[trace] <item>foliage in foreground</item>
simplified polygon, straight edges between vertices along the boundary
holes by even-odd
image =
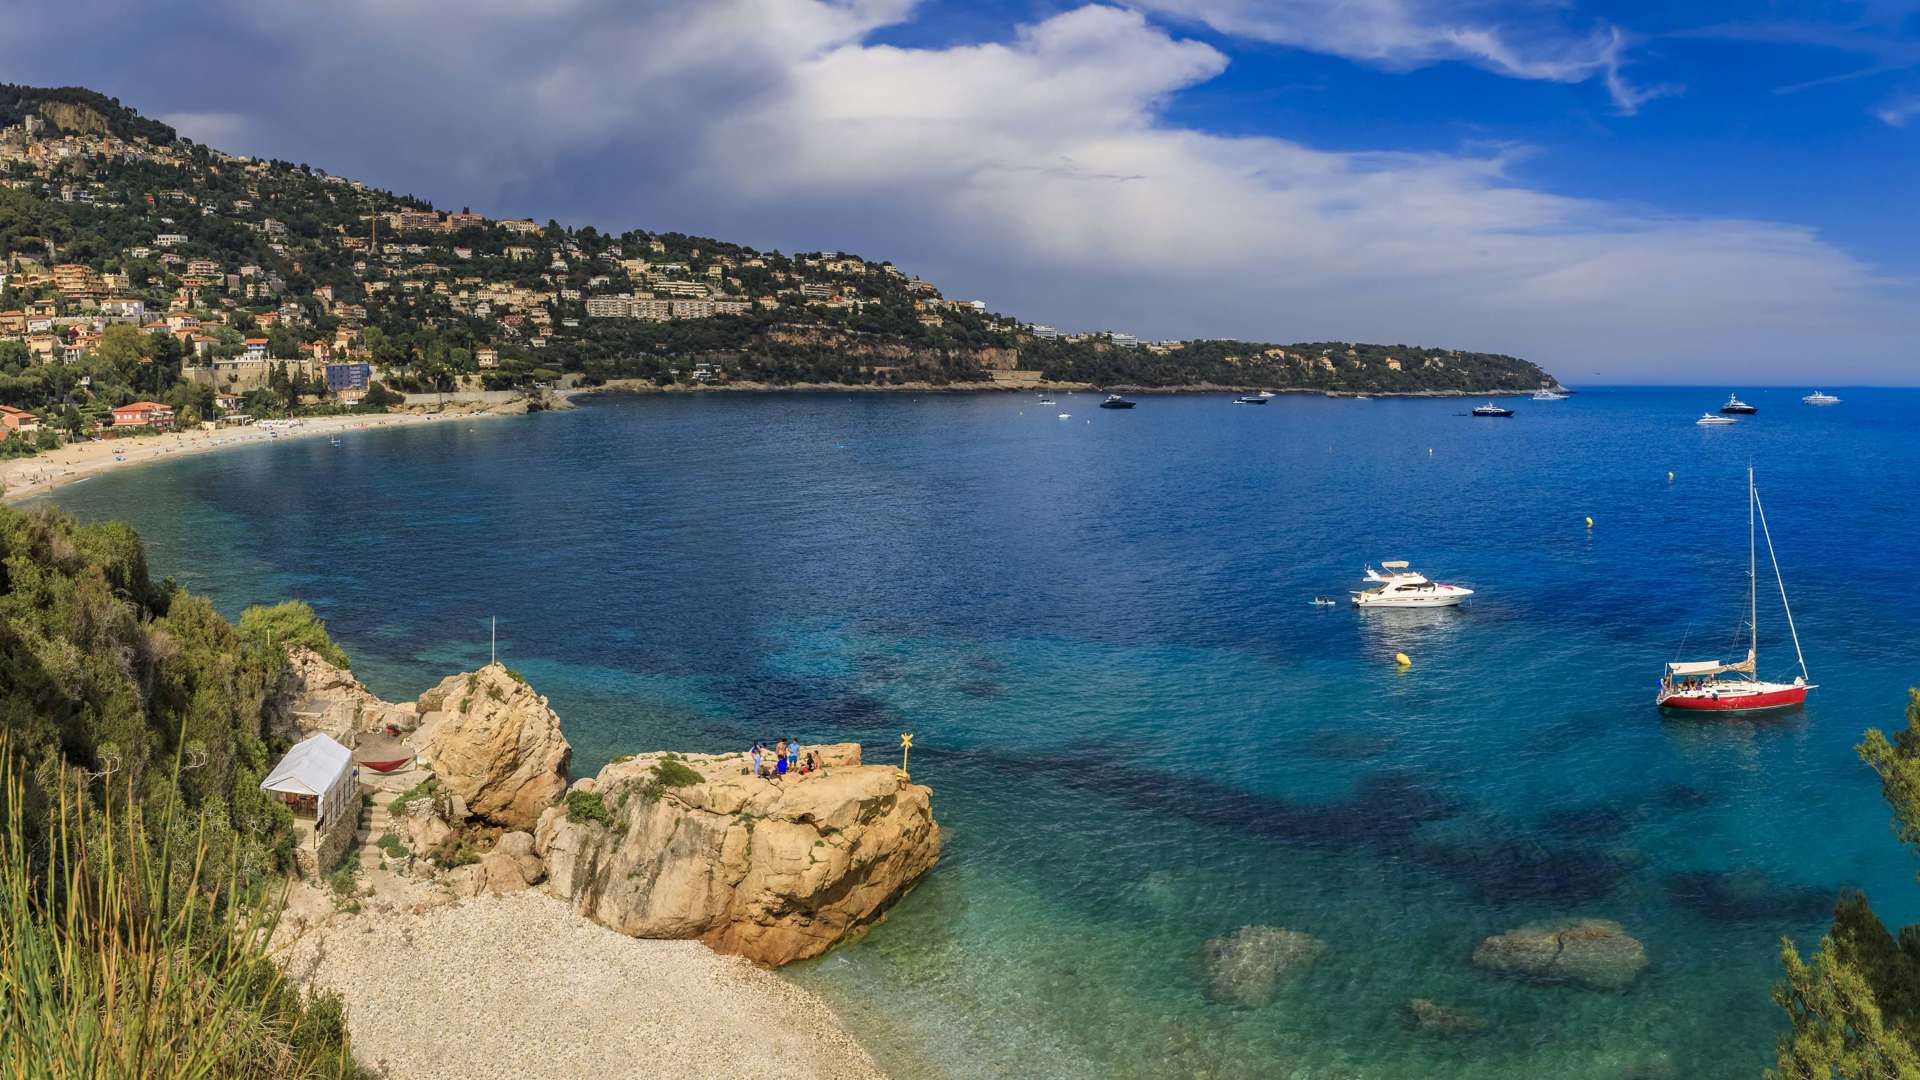
[[[1790,1017],[1792,1028],[1779,1041],[1777,1068],[1771,1075],[1788,1080],[1825,1080],[1830,1077],[1880,1080],[1920,1080],[1920,925],[1902,927],[1896,936],[1886,929],[1861,893],[1850,891],[1836,905],[1834,925],[1822,939],[1809,964],[1789,940],[1783,941],[1782,956],[1787,978],[1774,989],[1774,1000]],[[1894,832],[1908,845],[1920,850],[1920,692],[1910,691],[1906,728],[1890,740],[1879,729],[1870,729],[1857,749],[1861,757],[1882,778],[1883,794],[1894,811]]]
[[[190,835],[177,828],[185,815],[177,797],[168,799],[157,828],[150,828],[139,802],[109,789],[104,807],[93,807],[82,771],[62,767],[39,786],[54,788],[54,805],[46,808],[45,850],[31,850],[25,825],[30,792],[8,744],[0,744],[4,830],[0,832],[0,1071],[8,1076],[72,1076],[113,1080],[355,1078],[368,1076],[349,1056],[341,1006],[334,996],[302,996],[265,953],[281,897],[258,892],[252,901],[227,904],[239,892],[240,866],[235,858],[215,874],[204,816]],[[210,877],[221,883],[211,890],[200,884]]]

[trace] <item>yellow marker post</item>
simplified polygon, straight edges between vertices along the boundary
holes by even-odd
[[[908,754],[913,743],[913,736],[909,733],[902,733],[900,737],[903,757],[901,770],[903,777],[910,777],[908,770]]]

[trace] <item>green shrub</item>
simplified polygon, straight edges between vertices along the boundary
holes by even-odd
[[[438,777],[432,775],[396,797],[389,805],[389,813],[396,817],[406,814],[410,805],[414,802],[432,797],[439,785]]]
[[[308,604],[293,599],[276,605],[251,607],[242,612],[237,626],[242,636],[263,646],[281,648],[290,643],[306,645],[332,664],[342,668],[349,667],[349,658],[330,638],[323,623]]]
[[[565,800],[567,817],[569,821],[574,823],[597,822],[610,828],[614,827],[615,822],[601,793],[575,790],[568,793]]]
[[[655,779],[664,787],[679,787],[702,783],[705,779],[699,772],[671,755],[657,762],[653,770]]]
[[[408,857],[411,853],[399,836],[390,832],[384,834],[378,839],[377,846],[390,858],[399,859]]]

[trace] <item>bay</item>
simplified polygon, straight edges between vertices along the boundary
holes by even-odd
[[[1810,945],[1842,887],[1863,888],[1890,923],[1920,921],[1912,859],[1894,841],[1876,781],[1851,751],[1865,727],[1901,725],[1920,615],[1906,571],[1920,462],[1920,393],[1840,389],[1841,406],[1805,408],[1797,390],[1742,390],[1760,414],[1729,429],[1691,424],[1725,389],[1597,389],[1560,403],[1515,402],[1512,420],[1468,418],[1466,401],[1283,397],[1249,408],[1216,396],[1147,397],[1131,412],[1100,411],[1085,393],[1046,408],[1020,395],[670,395],[600,399],[567,413],[275,442],[99,477],[55,496],[81,518],[126,518],[146,537],[151,564],[228,612],[297,595],[317,607],[375,692],[400,699],[486,659],[491,618],[499,618],[500,651],[561,713],[582,775],[633,749],[742,749],[753,739],[862,740],[870,760],[894,760],[899,732],[914,732],[913,777],[932,786],[949,847],[939,869],[867,937],[787,973],[832,1000],[887,1068],[904,1077],[1751,1076],[1770,1062],[1781,1019],[1768,1000],[1782,935]],[[1805,711],[1756,720],[1663,720],[1650,703],[1662,662],[1741,654],[1746,583],[1744,474],[1755,467],[1816,689]],[[1480,939],[1538,917],[1611,917],[1647,944],[1650,970],[1623,993],[1504,982],[1468,963]],[[1327,943],[1314,969],[1255,1010],[1208,1002],[1198,958],[1205,940],[1252,923],[1306,931]],[[1363,563],[1395,558],[1479,592],[1459,611],[1380,613],[1307,604],[1358,586]],[[1477,1012],[1490,1023],[1479,1038],[1433,1039],[1404,1020],[1414,996]],[[1762,592],[1762,668],[1793,670],[1785,624]]]

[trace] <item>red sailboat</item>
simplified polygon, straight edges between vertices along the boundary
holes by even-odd
[[[1733,664],[1710,660],[1668,663],[1655,700],[1659,708],[1679,711],[1746,712],[1802,706],[1809,690],[1813,689],[1800,646],[1762,505],[1749,467],[1749,613],[1750,647],[1745,659]],[[1790,683],[1766,681],[1757,676],[1757,564],[1756,523],[1766,542],[1801,673]]]

